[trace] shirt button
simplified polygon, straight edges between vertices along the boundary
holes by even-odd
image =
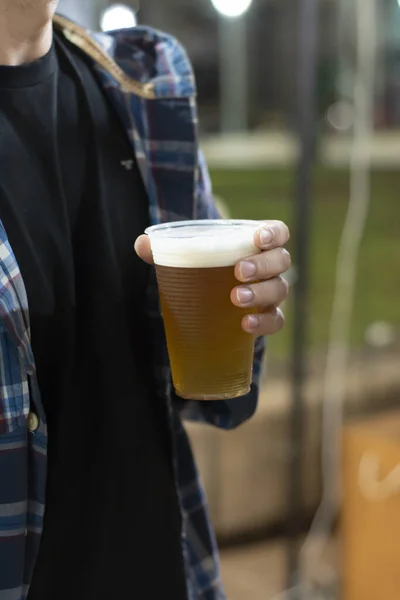
[[[39,425],[39,420],[36,414],[32,412],[30,412],[27,419],[27,425],[28,429],[30,432],[34,432],[38,429]]]

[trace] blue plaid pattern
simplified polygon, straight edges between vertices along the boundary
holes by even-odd
[[[151,220],[153,224],[165,221],[218,217],[212,198],[211,186],[204,159],[198,150],[195,87],[191,66],[184,50],[175,39],[151,29],[140,27],[107,35],[90,35],[84,30],[62,18],[57,17],[54,25],[90,55],[99,80],[124,126],[133,148],[148,194]],[[4,229],[0,222],[0,600],[26,600],[41,536],[45,503],[47,431],[30,340],[28,302],[20,271]],[[168,404],[174,443],[174,463],[176,483],[182,516],[182,548],[186,569],[189,600],[224,600],[225,596],[220,578],[217,547],[210,523],[205,496],[182,420],[189,419],[228,429],[238,426],[251,416],[256,409],[263,340],[257,340],[252,391],[246,398],[208,403],[181,401],[173,392],[154,272],[147,291],[147,308],[151,321],[151,333],[155,351],[154,375],[158,392]],[[136,93],[127,90],[118,72],[149,86]],[[29,429],[29,413],[38,416],[39,426],[33,433]],[[121,69],[117,71],[111,66],[116,63]]]

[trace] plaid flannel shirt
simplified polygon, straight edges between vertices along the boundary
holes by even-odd
[[[147,190],[152,224],[170,220],[218,217],[212,198],[211,187],[204,159],[198,150],[196,105],[193,73],[185,52],[176,40],[152,29],[140,27],[107,35],[92,35],[62,17],[55,17],[55,24],[67,38],[86,52],[91,59],[100,84],[106,92],[128,135]],[[28,302],[22,277],[4,228],[0,221],[0,600],[24,600],[27,595],[40,541],[45,505],[47,431],[30,339]],[[178,399],[172,390],[169,365],[154,273],[148,288],[148,309],[152,324],[152,337],[156,354],[154,369],[158,392],[168,402],[171,428],[173,434],[175,478],[182,517],[182,547],[187,577],[188,596],[190,600],[223,600],[225,596],[220,579],[217,547],[208,516],[206,500],[182,421],[186,418],[228,429],[238,426],[253,414],[257,405],[258,384],[263,346],[262,340],[257,340],[252,391],[246,398],[211,403],[187,402]]]

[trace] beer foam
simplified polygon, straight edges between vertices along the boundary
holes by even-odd
[[[254,243],[254,235],[256,230],[261,227],[261,223],[254,221],[191,221],[174,223],[152,227],[145,231],[150,237],[152,251],[155,264],[168,267],[185,268],[209,268],[233,266],[242,259],[260,252]]]

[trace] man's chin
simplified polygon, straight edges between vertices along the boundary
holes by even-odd
[[[58,4],[58,0],[11,0],[12,3],[22,10],[40,10],[47,9],[52,12],[55,12],[56,8]]]

